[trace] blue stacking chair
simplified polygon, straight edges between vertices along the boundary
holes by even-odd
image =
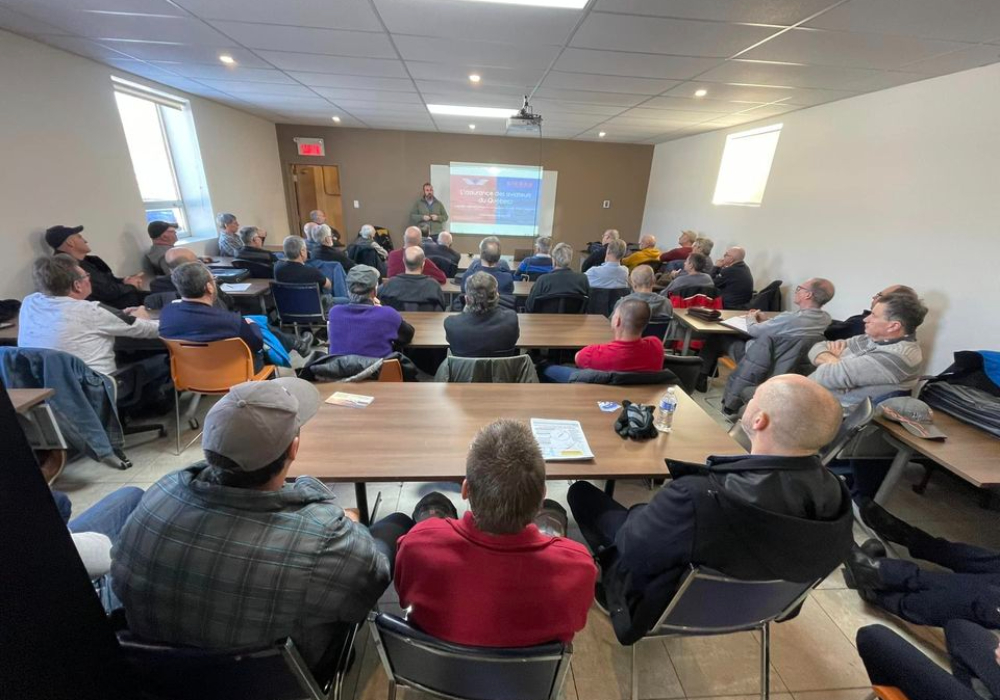
[[[325,328],[327,320],[323,307],[318,285],[314,283],[287,283],[272,281],[270,287],[281,326],[292,326],[298,339],[301,326]]]

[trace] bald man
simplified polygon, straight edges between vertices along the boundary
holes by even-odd
[[[713,282],[723,298],[723,306],[727,309],[738,309],[745,308],[752,298],[754,282],[750,269],[745,262],[746,252],[742,247],[733,246],[727,249],[723,257],[716,261],[716,265],[712,272]]]
[[[404,273],[387,279],[382,285],[377,295],[382,305],[391,307],[399,311],[417,310],[424,311],[445,311],[445,300],[441,286],[425,274],[426,266],[430,261],[426,259],[424,252],[418,244],[406,247],[403,251]]]
[[[568,501],[582,534],[601,563],[602,578],[597,589],[597,602],[610,612],[617,637],[624,644],[634,643],[653,627],[692,565],[707,567],[738,578],[754,580],[780,579],[807,582],[824,578],[850,554],[853,543],[851,500],[843,484],[823,466],[815,453],[835,437],[841,422],[841,406],[828,390],[817,391],[814,383],[799,375],[779,375],[761,384],[740,421],[751,442],[751,456],[709,457],[706,466],[667,461],[673,479],[647,504],[626,509],[588,481],[578,481],[569,488]]]
[[[865,320],[870,314],[877,301],[888,294],[902,292],[917,297],[915,290],[908,286],[896,284],[888,287],[872,295],[870,306],[859,314],[851,316],[842,321],[833,321],[824,333],[826,340],[845,340],[865,333]]]
[[[442,231],[438,236],[436,242],[430,239],[424,239],[421,244],[424,250],[426,256],[443,258],[452,261],[457,267],[462,255],[452,248],[453,242],[453,238],[451,233],[447,231]]]
[[[649,263],[655,263],[659,264],[659,260],[661,253],[656,247],[657,243],[655,236],[649,234],[645,234],[639,237],[638,243],[639,247],[638,251],[626,257],[621,261],[630,271],[640,264]]]
[[[614,229],[608,229],[603,232],[600,247],[595,248],[583,261],[581,267],[581,272],[586,273],[590,268],[602,265],[606,260],[606,255],[609,243],[614,240],[620,240],[620,234],[618,230]]]
[[[403,247],[389,252],[387,260],[387,270],[386,277],[390,278],[404,273],[405,269],[404,258],[404,249],[411,247],[420,247],[423,238],[421,229],[415,226],[411,226],[404,230],[403,239]],[[431,260],[425,260],[423,274],[443,285],[447,282],[447,278],[443,271]]]

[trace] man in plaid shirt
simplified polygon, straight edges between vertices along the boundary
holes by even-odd
[[[206,461],[164,477],[149,489],[125,526],[112,553],[113,589],[124,604],[130,630],[141,639],[206,648],[227,648],[267,644],[290,636],[319,680],[329,676],[347,624],[362,621],[390,582],[390,564],[385,552],[395,551],[394,541],[387,549],[335,501],[334,495],[318,480],[305,476],[286,486],[285,476],[298,451],[300,427],[317,412],[320,401],[316,388],[303,380],[290,378],[237,385],[209,411],[202,440]]]

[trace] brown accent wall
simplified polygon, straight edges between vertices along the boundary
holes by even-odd
[[[466,135],[408,131],[372,130],[278,124],[276,128],[290,222],[294,231],[294,193],[289,173],[291,163],[337,165],[340,169],[346,240],[351,242],[362,225],[368,223],[389,227],[397,246],[407,222],[410,209],[421,193],[421,185],[430,178],[430,166],[455,161],[531,165],[558,172],[553,238],[570,243],[577,251],[588,241],[598,240],[606,228],[617,228],[626,240],[635,241],[640,231],[654,146],[541,139]],[[325,140],[326,157],[320,158],[298,157],[293,137],[319,137]],[[454,247],[461,252],[477,252],[480,236],[456,235]],[[513,253],[513,247],[530,248],[526,238],[502,238],[504,254]],[[611,209],[602,209],[604,199],[611,200]],[[353,208],[353,200],[360,200],[360,209]]]

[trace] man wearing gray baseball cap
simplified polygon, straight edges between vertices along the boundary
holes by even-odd
[[[321,684],[330,677],[348,625],[362,621],[390,582],[390,563],[383,548],[355,516],[336,504],[334,494],[316,478],[304,476],[287,485],[284,480],[299,448],[299,428],[316,414],[321,401],[316,387],[297,378],[238,384],[212,408],[206,416],[202,444],[206,461],[163,477],[147,491],[112,551],[113,589],[124,605],[131,631],[141,639],[206,648],[230,648],[268,644],[290,636]]]
[[[403,319],[399,312],[389,306],[382,306],[376,295],[380,274],[375,268],[362,264],[356,264],[346,275],[350,303],[333,306],[329,311],[328,322],[329,351],[331,355],[359,355],[367,357],[385,357],[413,340],[414,328]]]

